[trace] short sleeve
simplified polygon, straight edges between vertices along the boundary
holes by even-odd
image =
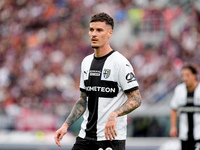
[[[174,93],[171,100],[170,105],[171,108],[177,110],[179,105],[178,106],[178,101],[177,88],[175,88]]]
[[[84,71],[83,67],[84,65],[82,61],[81,65],[81,69],[80,80],[80,91],[85,92],[85,88],[84,79]]]
[[[129,61],[125,59],[125,60],[120,63],[119,68],[119,83],[125,93],[127,93],[133,90],[134,90],[138,89],[139,85],[136,79],[135,74],[133,70],[133,68]]]

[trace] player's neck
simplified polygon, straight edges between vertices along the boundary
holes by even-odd
[[[112,49],[109,45],[105,47],[94,48],[95,57],[102,57],[106,55],[112,51]]]
[[[188,86],[187,85],[187,89],[189,92],[193,92],[198,85],[198,82],[196,80],[192,85]]]

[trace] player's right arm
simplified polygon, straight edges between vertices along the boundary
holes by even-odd
[[[172,137],[177,137],[178,133],[177,128],[177,110],[173,109],[171,110],[170,121],[171,122],[170,135]]]
[[[61,141],[63,137],[67,132],[68,128],[77,120],[80,118],[85,111],[86,107],[86,101],[87,103],[86,99],[87,97],[85,92],[81,92],[80,98],[79,99],[75,104],[70,114],[66,120],[61,127],[62,128],[59,128],[56,132],[54,138],[56,143],[60,148],[61,146],[60,141]]]

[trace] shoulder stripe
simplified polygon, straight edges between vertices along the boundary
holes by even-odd
[[[130,89],[123,91],[126,93],[128,93],[132,91],[138,90],[140,88],[137,86],[135,87],[134,87]]]

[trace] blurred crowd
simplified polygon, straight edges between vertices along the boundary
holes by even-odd
[[[127,57],[132,64],[138,81],[140,85],[140,90],[145,103],[150,104],[160,99],[176,85],[179,80],[179,71],[184,62],[193,62],[200,68],[200,7],[197,5],[199,1],[193,2],[184,2],[165,0],[161,1],[155,0],[142,0],[140,1],[132,0],[40,0],[0,0],[0,115],[0,119],[5,123],[0,122],[0,128],[6,128],[23,130],[38,129],[47,129],[54,130],[66,117],[70,111],[74,103],[79,97],[79,88],[80,66],[82,59],[93,51],[90,45],[88,34],[88,24],[90,16],[95,13],[104,11],[111,15],[115,20],[114,36],[111,42],[112,47],[120,52]],[[4,116],[6,116],[8,122],[6,125]],[[60,123],[57,119],[60,118]]]

